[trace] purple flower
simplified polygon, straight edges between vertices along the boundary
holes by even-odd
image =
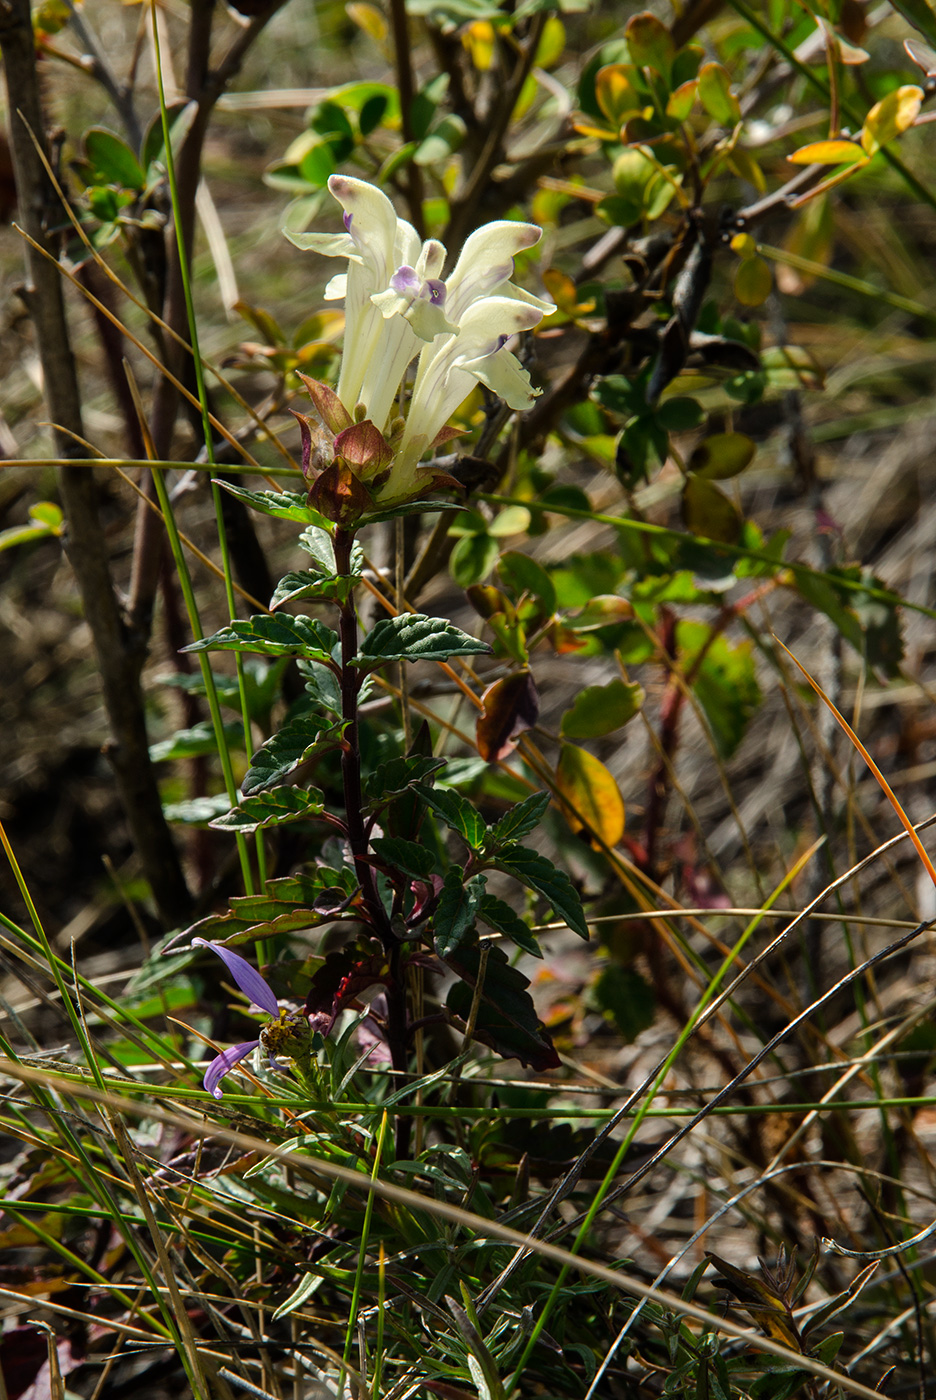
[[[256,1005],[278,1020],[280,1016],[280,1008],[275,994],[263,977],[246,959],[221,944],[201,938],[194,938],[192,946],[202,946],[210,949],[220,957],[240,990]],[[222,1097],[220,1082],[229,1071],[262,1043],[259,1037],[249,1042],[243,1042],[220,1053],[209,1063],[204,1076],[204,1087],[216,1098]],[[271,1063],[276,1064],[271,1055]]]

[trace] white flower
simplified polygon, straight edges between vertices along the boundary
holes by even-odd
[[[478,380],[518,412],[529,407],[536,395],[527,373],[505,345],[517,333],[531,328],[556,308],[511,283],[514,256],[538,242],[542,232],[535,225],[512,221],[491,222],[470,235],[449,278],[439,279],[447,251],[436,239],[421,243],[412,225],[398,218],[388,197],[365,181],[334,175],[328,187],[345,209],[345,235],[287,234],[296,246],[348,259],[349,271],[329,282],[325,298],[346,297],[346,324],[343,360],[336,393],[350,414],[359,417],[362,403],[369,419],[383,432],[409,363],[419,354],[419,364],[406,424],[389,478],[379,493],[382,500],[403,498],[418,489],[418,462]]]

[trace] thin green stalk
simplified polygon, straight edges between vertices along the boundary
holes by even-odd
[[[376,1194],[372,1191],[368,1193],[363,1227],[343,1353],[343,1359],[346,1364],[349,1360],[358,1313],[364,1268],[369,1239],[369,1234]],[[384,1109],[376,1146],[374,1162],[371,1174],[371,1181],[378,1180],[380,1163],[389,1121],[387,1113]]]
[[[198,328],[190,279],[188,251],[184,243],[174,157],[171,144],[169,120],[165,97],[158,26],[154,6],[151,14],[155,61],[167,176],[170,188],[180,272],[187,313],[190,341],[208,465],[213,469],[215,462],[209,406],[199,345]],[[229,618],[233,620],[236,614],[232,569],[223,517],[220,489],[216,481],[212,480],[211,487]],[[238,653],[235,660],[246,753],[251,754],[251,723],[247,698],[242,656]],[[266,862],[262,831],[257,831],[255,841],[261,886],[266,887]],[[254,892],[249,862],[243,859],[245,887],[248,894]],[[216,725],[215,732],[220,749],[227,750],[223,730]],[[244,838],[240,836],[238,848],[246,853]],[[236,799],[236,787],[232,804]]]
[[[152,474],[164,520],[188,616],[190,629],[196,642],[202,640],[204,636],[191,579],[183,551],[171,503],[162,471],[155,469]],[[220,759],[227,797],[233,808],[237,802],[237,786],[226,741],[218,696],[207,653],[199,652],[198,657]],[[240,832],[235,836],[246,893],[254,893],[253,879],[246,840]]]

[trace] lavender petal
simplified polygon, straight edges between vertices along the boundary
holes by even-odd
[[[400,294],[416,296],[420,288],[420,280],[414,269],[407,265],[402,265],[392,274],[389,284],[392,290]]]
[[[209,1064],[203,1079],[204,1088],[219,1100],[223,1095],[219,1086],[220,1082],[239,1062],[247,1057],[260,1044],[258,1039],[231,1047],[217,1055]]]
[[[240,990],[255,1004],[259,1006],[272,1017],[279,1017],[279,1008],[276,996],[263,977],[245,958],[216,942],[195,937],[192,941],[193,946],[203,946],[209,948],[221,958]]]

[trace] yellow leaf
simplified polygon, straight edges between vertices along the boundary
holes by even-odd
[[[587,751],[575,745],[563,744],[556,774],[557,792],[565,798],[579,818],[569,812],[569,820],[573,830],[581,830],[584,824],[609,847],[615,847],[624,834],[625,820],[625,808],[616,781],[605,765]]]
[[[555,65],[562,56],[565,49],[566,35],[565,27],[560,19],[554,15],[550,15],[546,20],[534,60],[534,66],[544,69],[548,69]]]
[[[376,5],[360,0],[352,0],[346,7],[346,13],[353,23],[378,44],[384,43],[388,35],[388,27],[386,19],[381,11]]]
[[[492,66],[495,44],[495,31],[493,25],[488,20],[477,20],[468,26],[461,39],[470,54],[472,63],[478,71],[488,71]]]
[[[746,260],[754,257],[757,250],[757,246],[753,237],[747,233],[738,233],[732,238],[730,246],[732,250],[740,257]]]
[[[924,94],[920,86],[906,85],[897,89],[875,105],[868,114],[861,135],[861,145],[869,158],[892,139],[913,125],[922,104]]]
[[[851,164],[862,162],[866,159],[862,146],[850,140],[837,139],[814,142],[800,148],[787,157],[789,162],[803,165],[816,164],[832,165]]]

